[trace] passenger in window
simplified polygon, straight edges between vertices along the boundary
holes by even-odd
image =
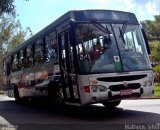
[[[99,40],[98,38],[97,41],[96,45],[93,45],[93,56],[94,60],[97,60],[100,56],[102,52],[102,48]]]

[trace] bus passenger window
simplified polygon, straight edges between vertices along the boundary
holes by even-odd
[[[10,75],[11,65],[10,66],[11,62],[10,64],[11,60],[11,57],[8,57],[8,58],[4,60],[3,65],[3,74],[6,75]]]
[[[8,68],[7,64],[7,60],[6,59],[3,63],[3,74],[6,75],[7,75],[7,68],[8,70],[7,66]]]
[[[35,43],[35,58],[34,56],[35,60],[34,58],[35,62],[35,65],[41,63],[43,63],[44,59],[43,52],[43,41],[44,40],[40,39]]]
[[[13,54],[15,55],[11,58],[13,58],[12,61],[12,70],[13,72],[18,71],[18,58],[17,54]]]
[[[57,48],[56,35],[53,31],[53,33],[51,33],[47,36],[45,38],[45,62],[56,61],[58,57],[57,50]]]
[[[19,65],[22,70],[25,66],[24,59],[24,50],[21,50],[20,52],[19,61]]]
[[[29,45],[27,48],[26,62],[26,66],[29,67],[33,66],[33,49],[32,45]]]

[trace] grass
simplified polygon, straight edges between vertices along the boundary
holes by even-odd
[[[155,95],[156,97],[160,97],[160,83],[155,83]]]

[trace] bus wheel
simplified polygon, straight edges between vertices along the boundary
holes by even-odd
[[[119,101],[109,102],[102,102],[102,103],[106,108],[111,109],[115,108],[117,106],[121,103],[121,100],[117,100]]]
[[[49,87],[48,92],[49,101],[52,105],[53,103],[53,106],[59,106],[63,105],[62,96],[62,95],[59,89],[56,89]]]
[[[56,106],[61,106],[63,104],[62,100],[62,96],[60,92],[58,92],[58,91],[54,93],[53,96],[53,104]]]
[[[21,98],[20,98],[18,89],[15,85],[14,90],[14,97],[16,102],[20,102],[21,100]]]

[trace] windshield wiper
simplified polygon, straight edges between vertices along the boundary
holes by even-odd
[[[120,38],[121,37],[123,42],[125,43],[124,35],[126,31],[127,25],[128,24],[123,24],[122,28],[119,27],[120,34]]]
[[[124,43],[125,43],[124,34],[122,30],[121,30],[119,26],[120,36],[121,38]]]
[[[93,20],[90,21],[93,23],[94,23],[95,27],[99,29],[105,33],[110,34],[112,34],[109,30],[107,26],[106,25],[106,29],[104,26],[97,22]]]

